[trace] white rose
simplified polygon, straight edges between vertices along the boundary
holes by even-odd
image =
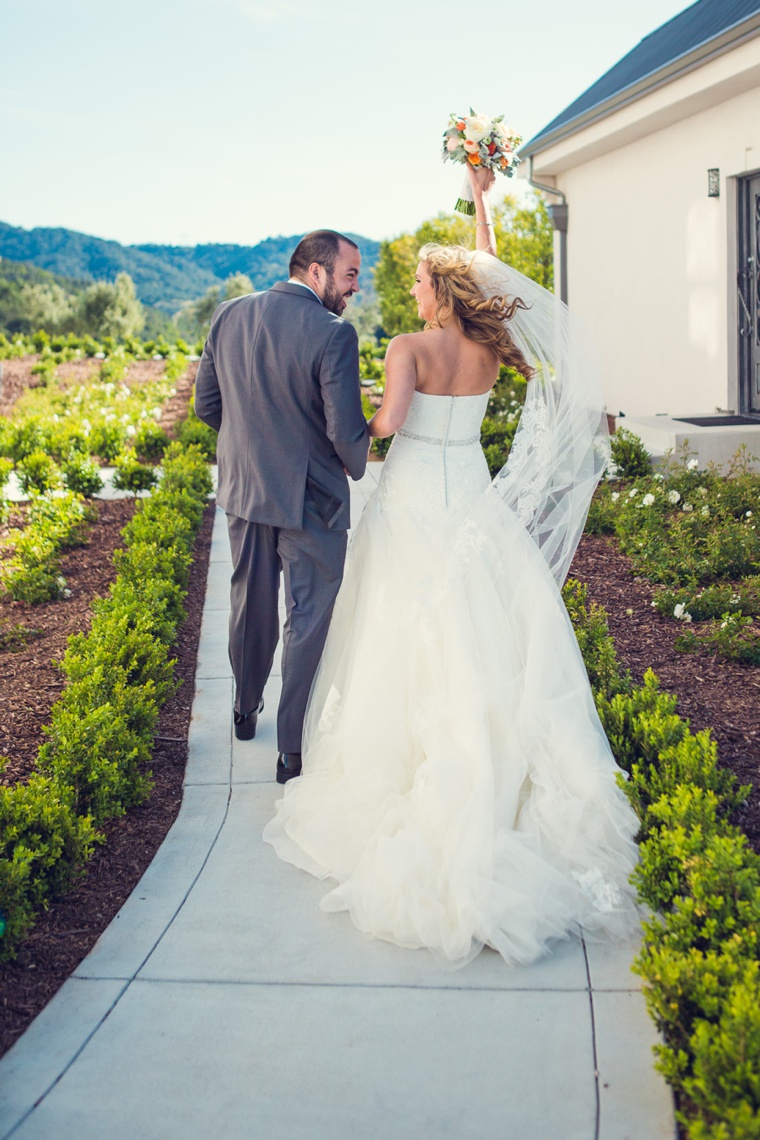
[[[631,498],[635,497],[638,493],[638,488],[634,488],[629,491],[629,493],[628,497]]]
[[[620,493],[618,492],[613,492],[611,495],[611,499],[614,503],[615,502],[620,498]]]
[[[682,511],[688,513],[693,511],[693,507],[692,504],[688,503],[684,503],[682,507]]]
[[[679,603],[674,606],[673,616],[678,619],[682,618],[685,611],[685,603]]]
[[[681,498],[680,493],[676,490],[671,490],[668,494],[668,501],[672,504],[677,504]]]
[[[692,458],[687,465],[687,470],[696,470],[698,467],[698,458]]]
[[[476,115],[465,118],[465,137],[473,142],[478,143],[486,137],[490,132],[492,127],[492,123],[486,116],[480,115]]]
[[[126,436],[132,437],[136,435],[136,429],[131,423],[126,428]]]
[[[655,502],[655,498],[653,494],[649,493],[644,496],[642,502],[644,506],[650,506]]]

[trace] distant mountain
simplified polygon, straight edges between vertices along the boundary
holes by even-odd
[[[301,235],[268,238],[254,246],[209,244],[190,247],[149,244],[129,246],[62,228],[37,228],[27,230],[0,222],[0,257],[32,264],[59,275],[80,281],[113,280],[119,272],[127,272],[133,279],[139,299],[145,304],[156,306],[169,313],[176,311],[183,301],[199,297],[211,286],[220,284],[233,273],[241,272],[249,276],[255,288],[262,289],[286,277],[289,256]],[[350,234],[361,250],[365,270],[371,268],[377,261],[380,243],[358,235]]]

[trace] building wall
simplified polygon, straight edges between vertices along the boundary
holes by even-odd
[[[611,115],[607,124],[612,149],[604,150],[604,122],[597,123],[574,140],[579,160],[573,165],[572,139],[535,159],[534,176],[540,180],[551,175],[569,203],[568,252],[569,302],[590,327],[603,357],[608,411],[630,415],[701,413],[730,406],[729,355],[736,352],[733,327],[735,280],[729,248],[735,244],[735,215],[730,205],[736,176],[760,168],[760,84],[731,95],[731,59],[721,59],[721,101],[694,111],[699,72],[688,76],[691,103],[684,101],[685,117],[653,130],[658,115],[650,115],[650,129],[642,133],[649,111],[668,106],[667,118],[674,119],[678,80],[667,90],[641,100],[634,138],[621,144],[620,116],[635,121],[634,107]],[[707,169],[720,168],[720,198],[707,197]],[[745,62],[750,51],[760,61],[760,42],[742,46]],[[709,79],[711,63],[702,72]]]

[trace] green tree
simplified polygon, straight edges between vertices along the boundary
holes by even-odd
[[[368,343],[377,344],[377,339],[381,324],[381,317],[378,297],[373,289],[369,288],[352,298],[343,314],[343,318],[354,326],[359,337],[360,343]]]
[[[457,244],[474,247],[474,227],[472,221],[458,214],[441,214],[436,218],[425,221],[416,231],[382,243],[373,281],[379,295],[383,330],[390,337],[406,332],[420,331],[420,324],[415,303],[409,292],[412,286],[420,247],[426,243]],[[550,290],[553,286],[552,229],[544,201],[537,193],[529,206],[518,207],[515,199],[509,195],[493,209],[494,225],[498,257]]]
[[[29,329],[35,331],[43,329],[51,333],[67,331],[71,326],[73,314],[73,297],[55,282],[47,283],[24,284],[20,290],[19,303],[20,315],[27,324]]]
[[[175,315],[174,320],[182,335],[191,341],[207,335],[213,314],[218,306],[225,301],[254,292],[253,285],[249,277],[241,273],[236,273],[229,276],[224,282],[224,286],[216,285],[211,286],[204,295],[195,300],[186,302]]]
[[[114,283],[98,282],[88,287],[80,297],[74,320],[77,332],[81,335],[89,334],[99,341],[108,336],[121,340],[138,334],[143,329],[144,319],[142,306],[136,297],[134,283],[128,274],[119,272]]]

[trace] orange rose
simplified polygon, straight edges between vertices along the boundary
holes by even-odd
[[[500,165],[502,169],[509,165],[508,160],[504,157],[502,157],[500,161]]]
[[[494,154],[496,149],[496,144],[492,143],[488,145],[488,151],[489,155],[493,155]]]
[[[459,131],[464,131],[466,126],[466,124],[462,121],[456,123],[456,129]]]
[[[467,161],[474,166],[480,165],[482,161],[480,155],[476,153],[477,154],[469,154],[467,157]]]

